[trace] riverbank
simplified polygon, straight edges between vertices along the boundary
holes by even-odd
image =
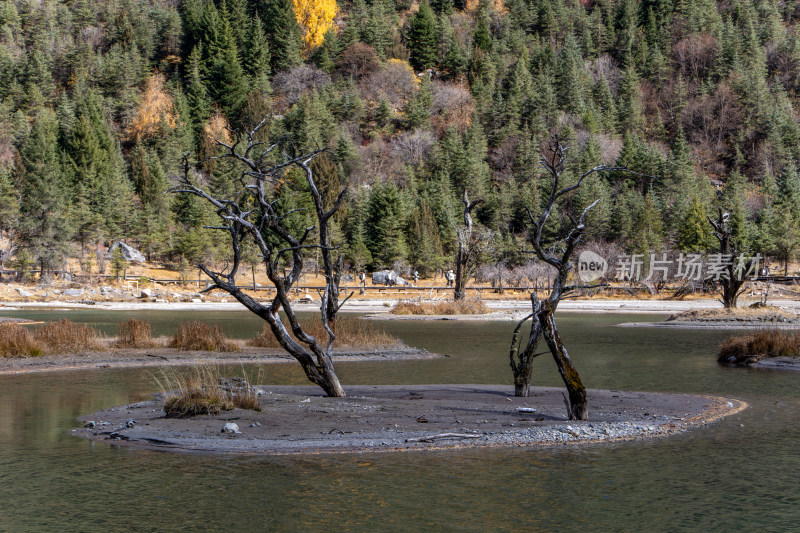
[[[181,311],[240,311],[244,309],[240,303],[231,301],[167,302],[154,302],[140,299],[126,302],[98,302],[88,303],[56,301],[24,302],[0,301],[0,313],[24,310],[49,309],[86,309],[119,311],[158,310]],[[687,300],[589,299],[571,299],[560,302],[558,312],[606,312],[640,314],[671,314],[694,310],[713,309],[722,309],[722,305],[714,298]],[[366,299],[350,298],[342,308],[342,312],[363,313],[380,313],[382,318],[398,299]],[[484,303],[493,313],[502,312],[530,312],[530,300],[489,300]],[[784,309],[800,311],[800,300],[776,299],[771,302]],[[295,302],[293,306],[297,311],[319,311],[319,302],[313,301],[307,303]],[[462,316],[492,316],[491,315],[459,315]],[[742,306],[747,305],[747,301],[742,299]]]
[[[262,413],[242,409],[184,419],[164,418],[162,401],[158,399],[104,410],[80,418],[85,427],[72,430],[73,435],[99,441],[161,449],[226,453],[293,454],[423,450],[454,448],[540,446],[605,443],[669,436],[702,426],[744,410],[748,405],[738,400],[698,395],[588,390],[590,422],[578,422],[566,420],[561,388],[533,388],[531,397],[515,398],[511,386],[493,385],[419,385],[415,386],[346,386],[348,398],[326,398],[316,386],[262,386]],[[238,433],[222,432],[227,423],[236,423]]]
[[[61,355],[45,355],[37,357],[0,357],[0,375],[87,369],[95,368],[100,369],[138,367],[155,367],[206,364],[212,365],[249,364],[262,364],[294,362],[294,358],[279,348],[259,348],[243,346],[240,351],[230,352],[192,351],[161,347],[142,349],[122,349]],[[445,357],[422,350],[401,345],[384,347],[344,348],[334,351],[333,362],[348,361],[363,361],[428,359]]]

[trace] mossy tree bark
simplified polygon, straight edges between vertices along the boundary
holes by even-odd
[[[719,209],[717,220],[707,217],[714,230],[714,234],[719,242],[720,257],[730,259],[726,266],[724,275],[720,277],[719,283],[722,290],[721,301],[726,309],[737,308],[738,298],[744,289],[747,275],[752,269],[754,276],[758,276],[758,255],[754,258],[739,258],[739,247],[734,238],[732,229],[729,224],[730,213]]]
[[[547,152],[542,155],[540,162],[550,180],[550,188],[547,200],[538,218],[529,208],[528,213],[532,227],[531,240],[533,251],[538,259],[553,267],[556,273],[552,281],[549,297],[541,301],[535,293],[531,294],[532,312],[518,323],[513,333],[510,354],[510,362],[514,379],[515,395],[525,396],[529,395],[533,360],[544,352],[538,354],[536,350],[540,337],[544,339],[554,359],[568,392],[568,413],[571,420],[584,420],[588,419],[588,402],[585,388],[558,332],[554,314],[560,301],[571,292],[581,287],[567,283],[572,267],[571,258],[584,233],[586,215],[598,202],[591,203],[577,218],[571,211],[571,194],[580,187],[586,177],[596,172],[617,170],[628,171],[624,168],[601,166],[595,167],[582,174],[574,185],[562,187],[561,177],[566,167],[566,148],[561,143],[558,137],[554,137]],[[570,223],[565,234],[554,242],[545,243],[543,233],[550,216],[559,205],[563,208]],[[521,329],[529,319],[531,323],[527,341],[523,347],[521,340]],[[558,255],[553,250],[560,250]]]

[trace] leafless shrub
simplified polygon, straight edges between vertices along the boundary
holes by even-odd
[[[374,47],[363,43],[358,42],[350,45],[341,53],[336,65],[337,72],[342,76],[357,79],[376,71],[380,66],[380,59]]]
[[[81,31],[81,38],[91,47],[96,50],[105,44],[106,33],[104,29],[98,26],[86,26]]]
[[[454,83],[445,83],[436,80],[433,85],[433,94],[432,115],[434,125],[439,132],[443,132],[454,125],[460,133],[464,133],[470,125],[474,110],[474,101],[468,87],[464,82]]]
[[[605,79],[613,93],[616,93],[621,77],[620,70],[609,54],[603,54],[592,61],[587,61],[584,66],[585,71],[589,73],[594,83],[601,79]]]
[[[288,105],[292,105],[298,102],[304,93],[311,91],[313,89],[319,90],[330,83],[330,77],[327,73],[316,67],[304,64],[292,68],[286,71],[280,72],[273,78],[272,86],[276,96],[283,98]]]
[[[704,79],[715,64],[717,42],[716,38],[711,35],[705,33],[691,35],[679,41],[672,47],[673,55],[684,77],[688,79]]]
[[[407,62],[394,59],[388,61],[385,66],[365,77],[359,84],[363,97],[369,102],[375,104],[385,97],[394,109],[399,109],[407,102],[418,88],[418,83],[413,71]]]
[[[432,132],[428,130],[417,129],[411,132],[406,132],[401,134],[394,138],[391,142],[394,151],[402,161],[406,163],[417,164],[423,161],[432,146],[435,144],[436,140]]]

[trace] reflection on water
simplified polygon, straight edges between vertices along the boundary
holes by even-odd
[[[752,407],[739,415],[679,437],[648,442],[564,448],[471,450],[423,453],[325,455],[294,457],[260,457],[158,452],[92,443],[68,436],[77,416],[105,407],[144,400],[156,389],[145,370],[96,370],[0,377],[0,531],[74,530],[89,531],[128,529],[153,531],[278,530],[342,529],[503,531],[538,530],[790,530],[798,520],[800,464],[795,452],[800,433],[794,414],[800,405],[797,383],[800,374],[723,368],[714,363],[713,353],[724,332],[615,328],[613,323],[654,317],[562,314],[560,318],[564,338],[587,386],[601,388],[690,392],[734,396],[750,402]],[[410,343],[451,357],[427,361],[346,363],[337,367],[344,383],[511,383],[507,357],[511,323],[457,323],[449,322],[390,322],[385,327]],[[156,334],[168,334],[180,319],[220,319],[229,335],[245,337],[260,329],[260,324],[243,313],[136,313],[137,318],[152,320]],[[280,364],[262,368],[265,383],[305,383],[297,364]],[[127,313],[69,312],[69,319],[96,323],[111,335]],[[535,368],[537,385],[556,385],[560,382],[552,361],[542,358]]]

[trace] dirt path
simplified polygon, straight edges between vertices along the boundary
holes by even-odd
[[[235,453],[279,454],[339,452],[390,451],[474,447],[564,445],[610,442],[666,436],[682,432],[743,410],[748,405],[737,400],[695,395],[589,390],[590,422],[573,422],[566,420],[561,388],[536,388],[529,398],[512,397],[512,387],[497,385],[425,385],[421,386],[347,386],[348,398],[321,397],[318,387],[263,386],[262,412],[235,410],[215,416],[202,416],[186,419],[168,419],[163,416],[163,403],[157,400],[108,409],[81,418],[88,426],[73,430],[74,435],[100,441],[165,449]],[[220,432],[226,423],[236,423],[239,433],[228,435]]]

